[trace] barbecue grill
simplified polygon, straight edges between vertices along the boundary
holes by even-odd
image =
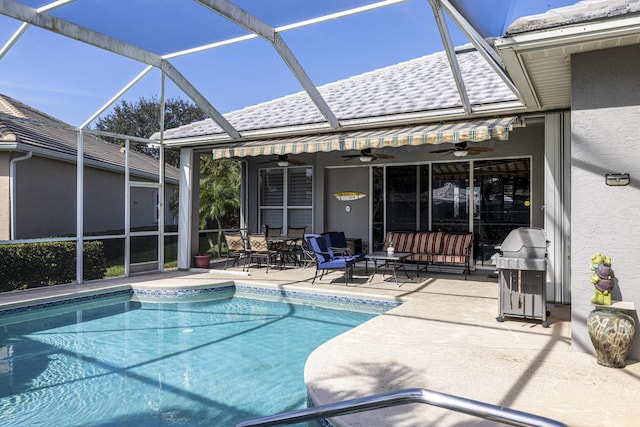
[[[496,261],[500,291],[499,296],[499,315],[496,320],[503,323],[505,316],[535,319],[541,319],[543,327],[548,327],[547,317],[546,294],[547,241],[543,230],[536,228],[526,228],[522,227],[511,231],[499,247],[499,255]]]

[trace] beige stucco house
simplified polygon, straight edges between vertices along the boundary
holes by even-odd
[[[0,240],[12,240],[70,236],[76,235],[76,212],[77,148],[78,132],[70,126],[50,116],[6,96],[0,94]],[[84,235],[123,234],[125,227],[125,150],[118,146],[107,142],[87,132],[84,136],[84,165],[83,172],[85,184],[84,198]],[[158,217],[158,187],[142,186],[130,186],[130,229],[157,227]],[[130,150],[130,180],[151,184],[158,183],[159,164],[158,159]],[[176,224],[177,218],[169,207],[177,189],[177,168],[166,166],[165,215],[167,225]]]

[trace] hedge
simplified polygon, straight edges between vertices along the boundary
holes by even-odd
[[[48,242],[46,243],[32,243],[0,245],[0,292],[76,282],[76,242]],[[104,255],[102,242],[96,241],[83,243],[84,271],[84,279],[89,280],[103,278],[106,271],[106,259]]]

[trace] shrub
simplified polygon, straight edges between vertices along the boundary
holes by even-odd
[[[47,242],[45,243],[32,243],[0,245],[0,292],[53,285],[67,283],[72,283],[76,281],[76,242]],[[106,262],[101,241],[83,243],[84,271],[84,279],[90,280],[103,278],[106,270]]]

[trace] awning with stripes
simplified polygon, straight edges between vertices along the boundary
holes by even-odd
[[[452,122],[406,127],[388,128],[355,132],[334,133],[310,136],[265,140],[251,141],[229,144],[213,149],[213,158],[226,158],[323,152],[357,150],[369,148],[399,147],[408,145],[416,146],[426,144],[455,143],[462,142],[480,142],[492,139],[503,141],[508,140],[508,133],[516,117],[508,117],[488,119],[477,119],[460,122]]]

